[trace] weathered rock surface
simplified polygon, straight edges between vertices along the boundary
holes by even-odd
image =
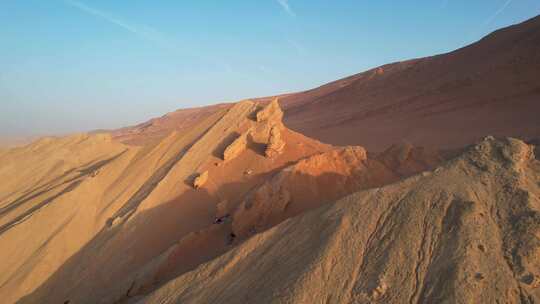
[[[256,118],[257,122],[272,121],[282,121],[283,116],[283,112],[280,106],[279,105],[278,98],[275,98],[263,109],[258,112],[257,111]]]
[[[232,227],[235,234],[241,238],[249,236],[256,232],[261,232],[289,218],[331,202],[362,189],[377,187],[394,182],[404,176],[408,176],[434,167],[427,162],[420,164],[410,160],[405,160],[401,163],[394,166],[386,165],[378,159],[368,159],[367,152],[363,147],[355,146],[353,147],[336,148],[330,151],[311,156],[283,169],[269,180],[246,196],[244,200],[235,211],[233,215],[234,219]],[[399,155],[393,156],[388,152],[386,157],[398,157]]]
[[[209,175],[208,171],[204,171],[204,172],[197,176],[194,180],[194,188],[198,189],[205,185],[207,183],[209,176]]]
[[[224,151],[223,155],[223,159],[224,161],[228,161],[235,158],[241,154],[241,153],[247,149],[247,145],[248,137],[250,132],[248,131],[241,135],[232,142]]]
[[[265,152],[266,157],[273,158],[282,153],[285,147],[285,143],[282,138],[281,135],[281,130],[279,126],[278,125],[274,125],[270,130],[269,138],[267,146]]]

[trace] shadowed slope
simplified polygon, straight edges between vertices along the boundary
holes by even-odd
[[[540,203],[539,199],[540,165],[534,158],[530,147],[517,140],[496,140],[489,138],[432,173],[422,174],[388,186],[357,193],[305,215],[289,220],[266,232],[255,236],[230,252],[172,281],[138,303],[384,303],[494,303],[501,301],[508,303],[532,303],[539,300],[538,286],[540,265],[537,255],[539,248],[537,233],[540,226]]]
[[[0,157],[0,177],[5,182],[0,185],[1,208],[0,222],[2,229],[0,236],[0,247],[13,249],[0,251],[0,295],[5,303],[12,303],[40,285],[72,255],[78,251],[94,237],[106,224],[108,220],[138,192],[158,168],[165,166],[176,155],[219,119],[224,113],[217,114],[202,121],[185,134],[172,134],[154,147],[128,147],[111,140],[110,136],[101,134],[95,135],[79,135],[56,139],[51,138],[43,139],[26,147],[9,150]]]

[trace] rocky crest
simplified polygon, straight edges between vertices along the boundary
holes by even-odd
[[[276,123],[277,122],[281,122],[283,118],[283,112],[279,104],[279,100],[278,98],[274,98],[265,108],[257,112],[256,116],[256,120],[257,122],[261,122],[268,121]]]

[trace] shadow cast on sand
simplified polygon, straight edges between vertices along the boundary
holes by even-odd
[[[235,140],[241,136],[241,134],[235,131],[231,133],[226,136],[222,140],[216,147],[212,152],[212,155],[217,158],[222,159],[225,149],[232,144]]]
[[[150,293],[172,279],[195,268],[201,264],[216,258],[244,241],[233,234],[231,223],[217,225],[213,222],[217,214],[216,206],[221,202],[220,193],[229,192],[233,189],[246,189],[244,183],[230,183],[221,185],[212,195],[205,189],[189,189],[176,198],[151,209],[143,211],[127,221],[119,221],[111,226],[105,225],[98,234],[69,259],[40,286],[31,293],[20,299],[17,303],[65,303],[77,303],[82,300],[99,300],[108,303],[125,303],[131,298]],[[176,245],[172,260],[167,261],[149,278],[140,278],[140,271],[158,257],[172,247]],[[306,176],[307,179],[336,180],[344,177],[333,173],[327,173],[320,176]],[[259,233],[276,225],[288,218],[299,214],[290,214],[288,210],[282,210],[284,216],[278,221],[260,231],[253,230],[253,234]],[[260,183],[245,191],[233,205],[233,209],[257,187]],[[306,211],[332,201],[319,201],[313,203]],[[71,286],[65,286],[65,282],[77,282]],[[276,169],[272,172],[263,174],[270,176],[280,169]],[[291,201],[287,208],[296,202]]]
[[[11,211],[16,209],[35,198],[46,193],[65,186],[63,189],[40,202],[37,203],[8,222],[0,227],[0,236],[13,227],[23,222],[31,216],[35,212],[46,206],[61,196],[74,190],[83,182],[85,178],[92,177],[104,166],[118,158],[128,150],[125,150],[110,158],[86,165],[78,169],[73,169],[63,174],[60,178],[66,177],[77,170],[77,174],[73,177],[57,185],[50,185],[60,179],[57,178],[50,183],[49,182],[50,187],[30,195],[24,195],[7,205],[6,207],[0,208],[0,218],[7,214]]]

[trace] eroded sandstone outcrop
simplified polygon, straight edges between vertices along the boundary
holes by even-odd
[[[279,98],[275,98],[274,100],[263,109],[256,113],[256,121],[258,122],[269,121],[269,120],[276,121],[281,121],[283,117],[283,112],[279,104],[278,99]]]
[[[265,156],[269,158],[273,158],[282,153],[285,147],[285,143],[281,136],[281,130],[279,126],[275,125],[270,129],[270,133],[268,143],[265,152]]]
[[[255,123],[253,120],[245,121],[240,129],[247,129],[226,148],[223,153],[223,160],[227,162],[237,157],[245,151],[248,147],[249,141],[256,145],[264,146],[263,154],[268,158],[273,158],[282,153],[285,147],[285,140],[283,139],[282,132],[285,128],[282,121],[283,113],[276,98],[270,103],[255,113]]]
[[[248,137],[250,132],[249,131],[236,138],[224,151],[223,156],[223,160],[226,161],[230,161],[230,160],[235,158],[239,155],[244,151],[245,151],[247,147]]]
[[[234,213],[233,231],[240,236],[246,236],[257,231],[261,231],[267,229],[270,224],[281,221],[284,213],[288,205],[291,201],[291,195],[287,188],[286,183],[288,176],[281,174],[272,180],[263,184],[263,185],[247,196],[245,200],[238,210]]]

